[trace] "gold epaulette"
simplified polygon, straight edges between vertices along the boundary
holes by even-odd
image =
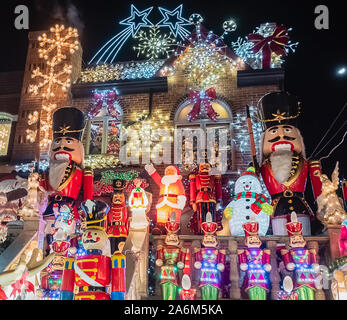
[[[189,176],[189,180],[192,180],[196,178],[196,175],[194,174],[190,174]]]
[[[84,176],[94,176],[94,173],[92,168],[88,167],[87,166],[84,170]]]
[[[264,252],[265,253],[270,255],[271,254],[271,250],[267,249],[265,249]]]

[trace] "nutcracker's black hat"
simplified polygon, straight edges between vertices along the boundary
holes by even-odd
[[[109,211],[109,207],[105,202],[99,201],[91,201],[89,200],[82,203],[81,204],[81,208],[85,214],[87,226],[87,229],[92,228],[106,229],[105,228],[105,223],[108,211]]]
[[[264,131],[274,126],[279,125],[283,125],[288,124],[297,127],[298,123],[297,122],[299,117],[301,113],[301,102],[295,96],[283,91],[269,93],[261,98],[258,104],[258,116],[262,124],[263,130]]]
[[[117,193],[123,193],[127,183],[125,180],[121,179],[115,179],[114,181],[113,179],[113,184],[114,192]]]
[[[79,110],[79,109],[67,107],[69,108],[63,108],[56,111],[53,116],[53,139],[64,137],[68,137],[78,139],[76,140],[81,140],[83,131],[85,127],[85,117],[82,111]]]

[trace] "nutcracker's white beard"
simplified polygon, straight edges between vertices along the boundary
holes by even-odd
[[[63,160],[52,160],[50,161],[49,178],[49,182],[51,187],[55,190],[57,190],[61,184],[63,180],[65,173],[66,169],[69,165],[69,161]]]
[[[288,180],[290,176],[290,172],[292,168],[292,159],[293,153],[292,151],[284,150],[280,150],[274,152],[270,154],[270,160],[272,169],[274,176],[278,183],[282,184]]]

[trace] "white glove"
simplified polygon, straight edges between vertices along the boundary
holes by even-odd
[[[218,264],[217,265],[217,269],[221,272],[222,272],[226,269],[225,268],[224,264],[220,263]]]
[[[288,263],[286,266],[287,270],[292,271],[294,270],[295,266],[295,264],[293,263]]]
[[[241,263],[240,266],[240,270],[243,271],[247,271],[248,269],[248,265],[245,263]]]
[[[156,262],[156,266],[161,267],[163,266],[163,260],[159,259],[157,259]]]
[[[186,200],[186,196],[179,196],[177,197],[178,201],[177,206],[178,204],[179,209],[183,210],[185,208]]]
[[[178,262],[177,265],[178,269],[183,269],[184,267],[184,263],[182,262]]]
[[[156,170],[153,165],[154,164],[147,164],[146,166],[145,164],[145,169],[149,175],[152,175]]]
[[[5,193],[0,193],[0,205],[4,206],[8,202],[7,197]]]
[[[313,265],[312,263],[312,267],[314,271],[314,273],[319,273],[320,269],[320,268],[319,264],[314,263]]]
[[[219,211],[221,207],[221,203],[217,203],[216,206],[216,211]]]
[[[197,269],[201,269],[202,265],[200,261],[196,261],[194,264],[194,268]]]
[[[272,270],[272,266],[270,264],[266,264],[264,265],[264,269],[266,272],[270,272]]]

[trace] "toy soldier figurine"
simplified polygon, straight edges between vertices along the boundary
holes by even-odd
[[[184,268],[184,263],[185,259],[186,249],[180,247],[180,242],[177,233],[179,230],[179,224],[176,222],[175,213],[172,213],[170,220],[165,226],[167,231],[167,235],[165,239],[165,246],[159,245],[157,248],[157,254],[156,265],[161,268],[160,279],[161,281],[163,300],[175,300],[177,295],[178,287],[178,279],[177,268],[182,269]]]
[[[64,108],[56,111],[53,116],[53,141],[50,152],[50,164],[49,173],[44,173],[40,180],[40,184],[49,194],[48,205],[43,215],[44,220],[49,221],[55,221],[54,209],[59,212],[61,207],[66,206],[72,208],[75,221],[78,221],[80,217],[77,208],[76,201],[83,187],[83,201],[90,200],[93,198],[93,170],[83,167],[84,157],[84,148],[81,139],[83,131],[85,127],[85,118],[83,112],[75,108]],[[47,234],[48,245],[52,243],[52,235]]]
[[[219,292],[221,285],[221,272],[223,272],[225,268],[225,261],[226,251],[217,249],[219,243],[218,242],[216,237],[217,227],[217,223],[212,221],[212,217],[211,213],[207,213],[206,218],[206,222],[203,222],[201,226],[204,235],[202,243],[205,248],[198,249],[194,249],[195,262],[194,267],[201,270],[200,281],[199,285],[201,286],[202,300],[218,300]]]
[[[128,235],[129,226],[128,217],[128,211],[126,205],[124,190],[126,186],[126,180],[116,179],[113,184],[114,184],[114,193],[112,197],[112,202],[111,209],[107,216],[107,233],[110,241],[111,249],[111,254],[118,251],[122,251],[124,245]]]
[[[302,234],[302,223],[298,222],[295,212],[293,212],[291,216],[291,222],[286,225],[286,226],[290,240],[289,244],[290,250],[283,249],[281,252],[285,266],[288,271],[294,271],[295,278],[294,279],[294,289],[299,295],[299,300],[315,300],[315,276],[319,271],[319,266],[317,263],[317,254],[315,249],[306,249],[306,242]]]
[[[298,219],[303,223],[303,235],[311,235],[311,222],[314,233],[319,233],[323,228],[322,224],[316,219],[311,209],[304,198],[308,174],[310,174],[311,182],[315,199],[321,194],[321,182],[318,175],[321,173],[321,167],[319,161],[306,161],[305,147],[302,136],[297,126],[297,121],[301,113],[301,103],[292,95],[286,92],[274,92],[264,96],[258,103],[258,110],[260,119],[262,123],[264,132],[262,138],[261,149],[262,151],[260,172],[264,182],[273,200],[274,212],[272,219],[272,227],[274,235],[284,236],[286,233],[285,224],[290,221],[290,214],[295,210],[298,214]]]
[[[165,170],[164,178],[160,176],[152,164],[145,166],[145,169],[160,189],[160,194],[158,202],[156,206],[157,212],[157,221],[156,226],[152,229],[152,234],[165,234],[165,224],[169,221],[171,213],[174,211],[176,215],[176,222],[180,225],[181,213],[185,206],[186,202],[185,190],[179,170],[176,166],[168,166]]]
[[[82,236],[83,245],[87,252],[85,256],[80,256],[75,259],[71,258],[65,259],[65,266],[63,276],[63,282],[61,288],[61,300],[123,300],[125,289],[125,257],[118,252],[110,258],[103,254],[103,249],[107,243],[107,236],[105,229],[106,214],[109,209],[108,205],[100,201],[89,201],[83,202],[81,206],[86,216],[86,222],[87,226]],[[107,292],[107,285],[111,285],[111,297]],[[76,285],[78,293],[74,297],[75,286]]]
[[[221,176],[211,176],[210,173],[211,168],[208,163],[204,163],[199,165],[199,172],[197,175],[193,175],[193,174],[189,176],[190,184],[190,203],[197,218],[193,225],[194,231],[197,235],[201,233],[201,224],[206,221],[206,215],[209,211],[212,215],[212,220],[217,223],[217,218],[216,214],[220,207],[222,201],[222,197]]]
[[[260,249],[262,243],[258,236],[259,227],[259,223],[255,221],[255,216],[250,217],[253,221],[244,224],[243,227],[245,234],[245,244],[247,248],[246,250],[238,250],[238,257],[240,266],[240,270],[246,272],[244,279],[244,284],[245,290],[248,294],[250,300],[267,300],[267,293],[269,290],[267,273],[271,271],[270,256],[270,250],[266,250]]]

